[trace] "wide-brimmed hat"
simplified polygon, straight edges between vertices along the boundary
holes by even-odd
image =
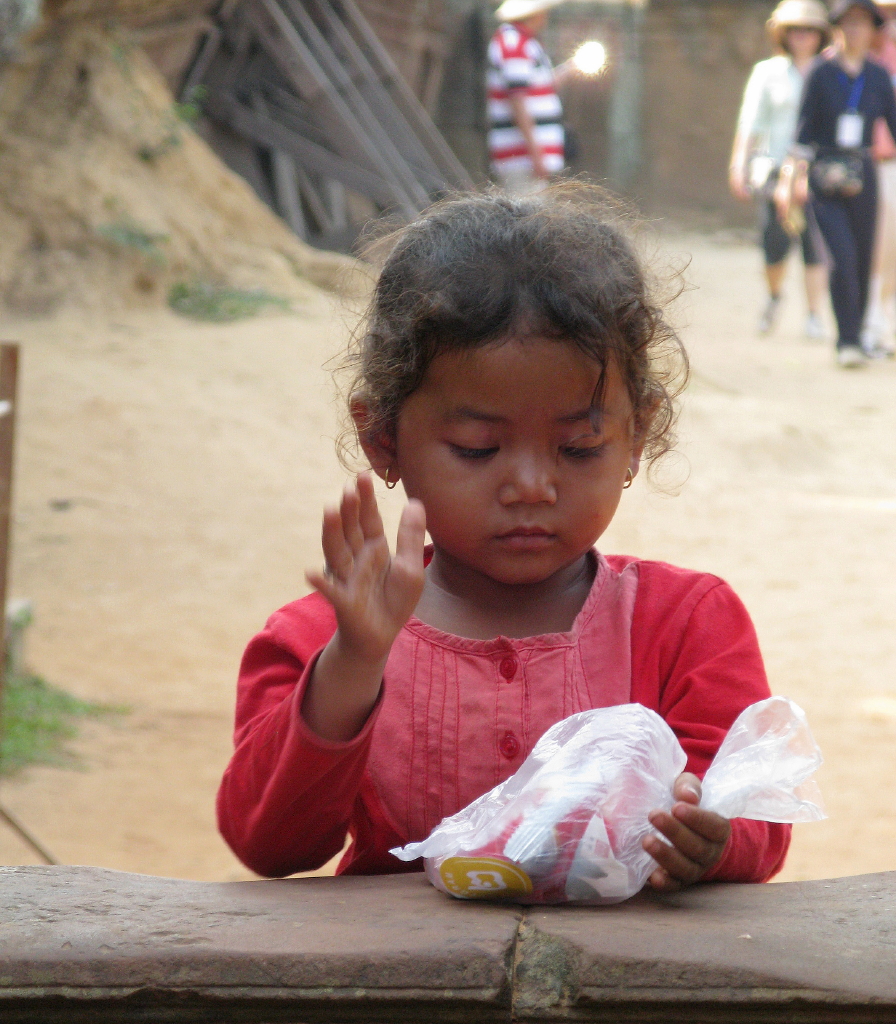
[[[824,46],[830,35],[831,26],[825,6],[818,0],[782,0],[775,9],[766,24],[767,31],[775,44],[784,49],[784,38],[788,28],[809,28],[817,30],[821,33]]]
[[[829,19],[832,24],[837,24],[851,8],[858,7],[870,14],[877,28],[884,26],[886,20],[877,4],[871,0],[836,0],[831,9]]]
[[[522,21],[536,14],[554,7],[565,1],[563,0],[504,0],[497,9],[494,16],[498,20],[504,22]]]

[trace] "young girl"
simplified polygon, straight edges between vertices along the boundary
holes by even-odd
[[[673,811],[649,816],[659,834],[643,841],[658,865],[650,884],[669,891],[705,878],[762,882],[780,869],[789,841],[789,826],[723,818],[699,807],[701,777],[738,712],[769,694],[754,629],[738,597],[717,577],[594,550],[642,461],[662,455],[671,446],[673,357],[682,358],[677,340],[651,299],[639,261],[595,190],[574,183],[525,199],[476,194],[443,201],[399,233],[380,276],[355,356],[357,375],[349,406],[363,452],[388,488],[401,482],[408,496],[391,556],[368,473],[363,472],[322,520],[326,571],[307,575],[316,592],[277,611],[245,652],[238,688],[235,749],[217,800],[221,832],[243,863],[262,875],[279,876],[320,867],[352,837],[340,873],[389,873],[423,868],[397,861],[387,850],[426,837],[435,825],[516,771],[549,725],[582,710],[637,701],[654,710],[671,725],[688,755],[688,771],[677,779]]]

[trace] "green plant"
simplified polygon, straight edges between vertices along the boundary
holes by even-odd
[[[173,113],[179,120],[192,126],[199,119],[203,110],[203,105],[208,93],[207,87],[199,85],[191,89],[182,102],[174,102],[173,107]]]
[[[99,226],[96,230],[99,235],[108,241],[120,247],[133,249],[139,252],[150,262],[158,266],[165,265],[165,255],[160,246],[170,238],[167,234],[149,232],[130,218],[122,217],[114,222]]]
[[[11,775],[32,764],[51,764],[70,767],[78,765],[77,757],[66,747],[66,742],[77,735],[77,719],[124,713],[125,709],[81,700],[47,683],[37,675],[7,675],[4,682],[0,734],[0,776]]]
[[[143,162],[152,163],[183,144],[183,130],[185,126],[194,124],[202,114],[202,105],[207,94],[205,87],[199,86],[194,88],[183,102],[175,102],[162,116],[159,123],[163,133],[159,141],[152,144],[146,143],[138,148],[137,155]]]
[[[181,282],[173,285],[169,292],[168,301],[171,308],[181,315],[199,320],[215,322],[228,322],[255,315],[268,306],[286,310],[290,308],[287,300],[270,294],[262,290],[244,290],[212,285],[201,282],[189,283]]]

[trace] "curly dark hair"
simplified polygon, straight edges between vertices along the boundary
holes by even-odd
[[[362,399],[368,410],[367,433],[392,432],[404,401],[420,386],[434,357],[446,351],[470,349],[522,337],[550,337],[576,346],[605,369],[611,359],[616,362],[633,404],[636,434],[645,442],[644,457],[653,461],[673,448],[676,398],[687,380],[687,359],[680,342],[655,299],[625,226],[632,218],[604,189],[569,181],[523,199],[497,192],[455,195],[434,204],[416,220],[369,247],[367,253],[384,260],[367,313],[353,339],[344,367],[353,374],[348,401]],[[599,407],[604,379],[603,372],[593,401]]]

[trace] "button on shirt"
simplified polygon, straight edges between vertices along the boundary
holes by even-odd
[[[513,760],[519,752],[520,746],[518,739],[512,732],[509,731],[504,733],[499,744],[499,749],[502,755],[509,760]]]
[[[515,656],[502,658],[499,664],[499,670],[500,674],[506,681],[510,682],[516,675],[519,664]]]

